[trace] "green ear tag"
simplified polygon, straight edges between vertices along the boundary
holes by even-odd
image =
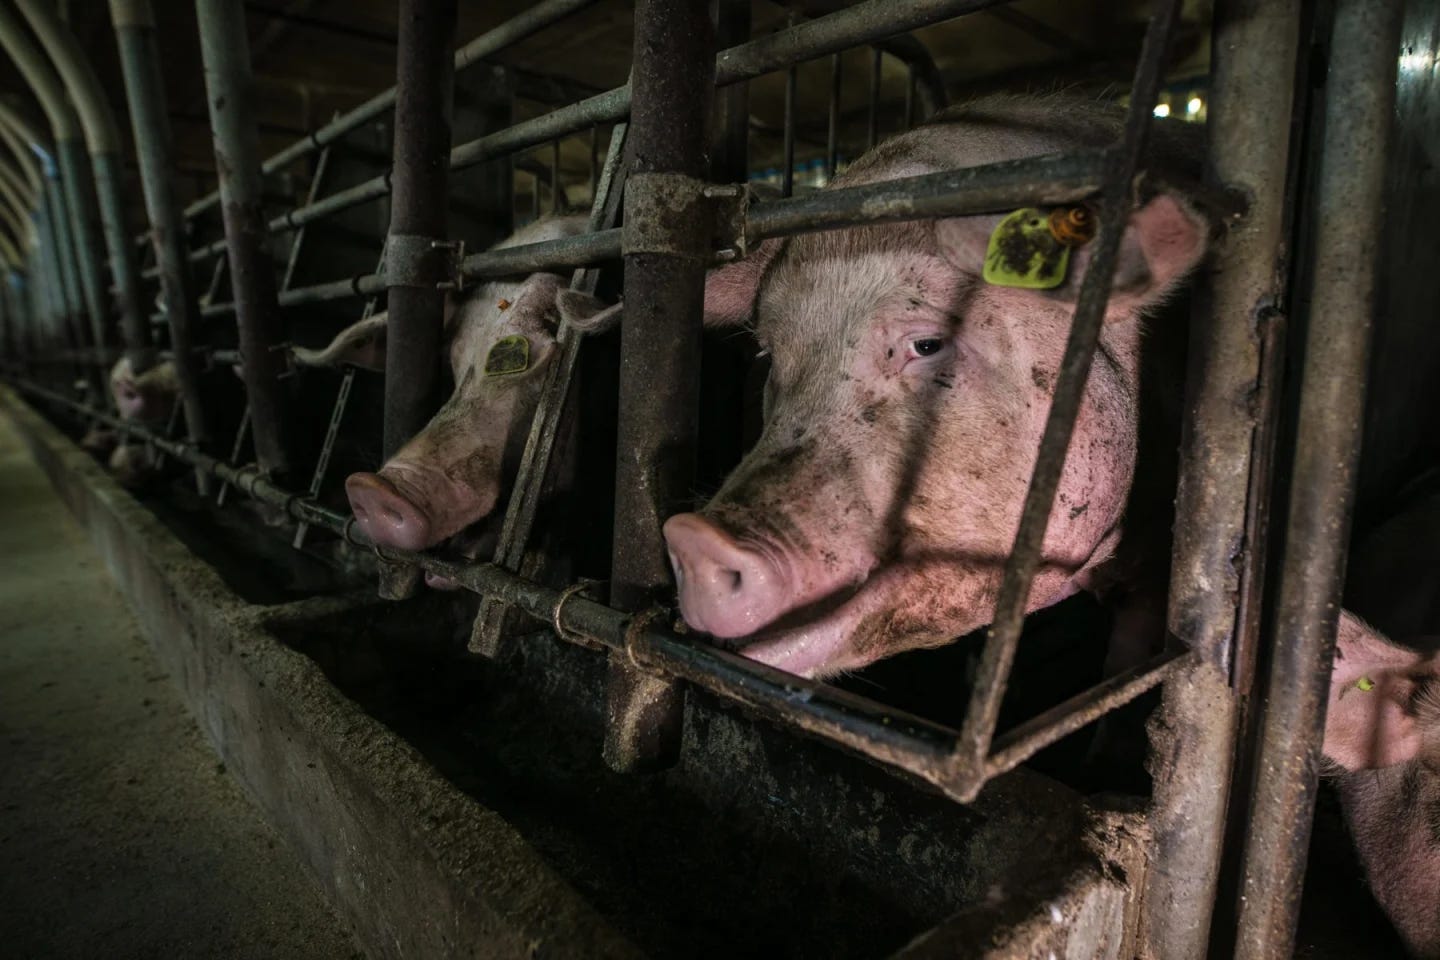
[[[1356,681],[1355,686],[1362,691],[1368,692],[1374,689],[1375,684],[1371,679],[1365,676],[1362,676]]]
[[[529,364],[529,341],[524,335],[510,335],[500,339],[492,346],[486,358],[483,373],[488,376],[501,376],[525,371]]]
[[[1066,280],[1071,248],[1060,242],[1051,230],[1047,213],[1034,208],[1023,208],[1013,212],[1000,221],[990,236],[983,271],[983,280],[994,285],[1030,289],[1054,289]]]

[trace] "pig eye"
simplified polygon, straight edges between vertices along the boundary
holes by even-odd
[[[928,357],[939,353],[944,347],[945,343],[943,339],[934,337],[929,337],[910,341],[910,351],[914,357]]]

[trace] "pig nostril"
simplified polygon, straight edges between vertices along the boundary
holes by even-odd
[[[405,516],[401,513],[393,509],[386,508],[384,512],[386,520],[396,526],[400,526],[404,524]]]
[[[732,593],[739,593],[742,585],[742,574],[738,571],[730,571],[730,576],[731,580],[730,587]]]

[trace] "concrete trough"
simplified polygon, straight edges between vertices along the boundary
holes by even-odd
[[[799,957],[1121,957],[1133,955],[1134,895],[1144,872],[1145,824],[1137,813],[1097,809],[1054,781],[1022,769],[992,783],[973,805],[961,807],[865,762],[766,724],[703,695],[689,695],[681,761],[663,774],[620,775],[601,762],[604,663],[597,655],[534,633],[498,664],[463,653],[473,597],[427,596],[383,605],[368,590],[273,603],[253,602],[185,543],[197,543],[115,484],[94,460],[13,393],[0,387],[0,405],[100,551],[163,664],[227,769],[299,854],[372,957],[705,957],[753,953]]]

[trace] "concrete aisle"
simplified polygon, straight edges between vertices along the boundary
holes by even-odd
[[[289,848],[256,814],[220,765],[156,663],[97,555],[34,465],[8,422],[0,416],[0,956],[8,958],[351,958],[362,954]]]

